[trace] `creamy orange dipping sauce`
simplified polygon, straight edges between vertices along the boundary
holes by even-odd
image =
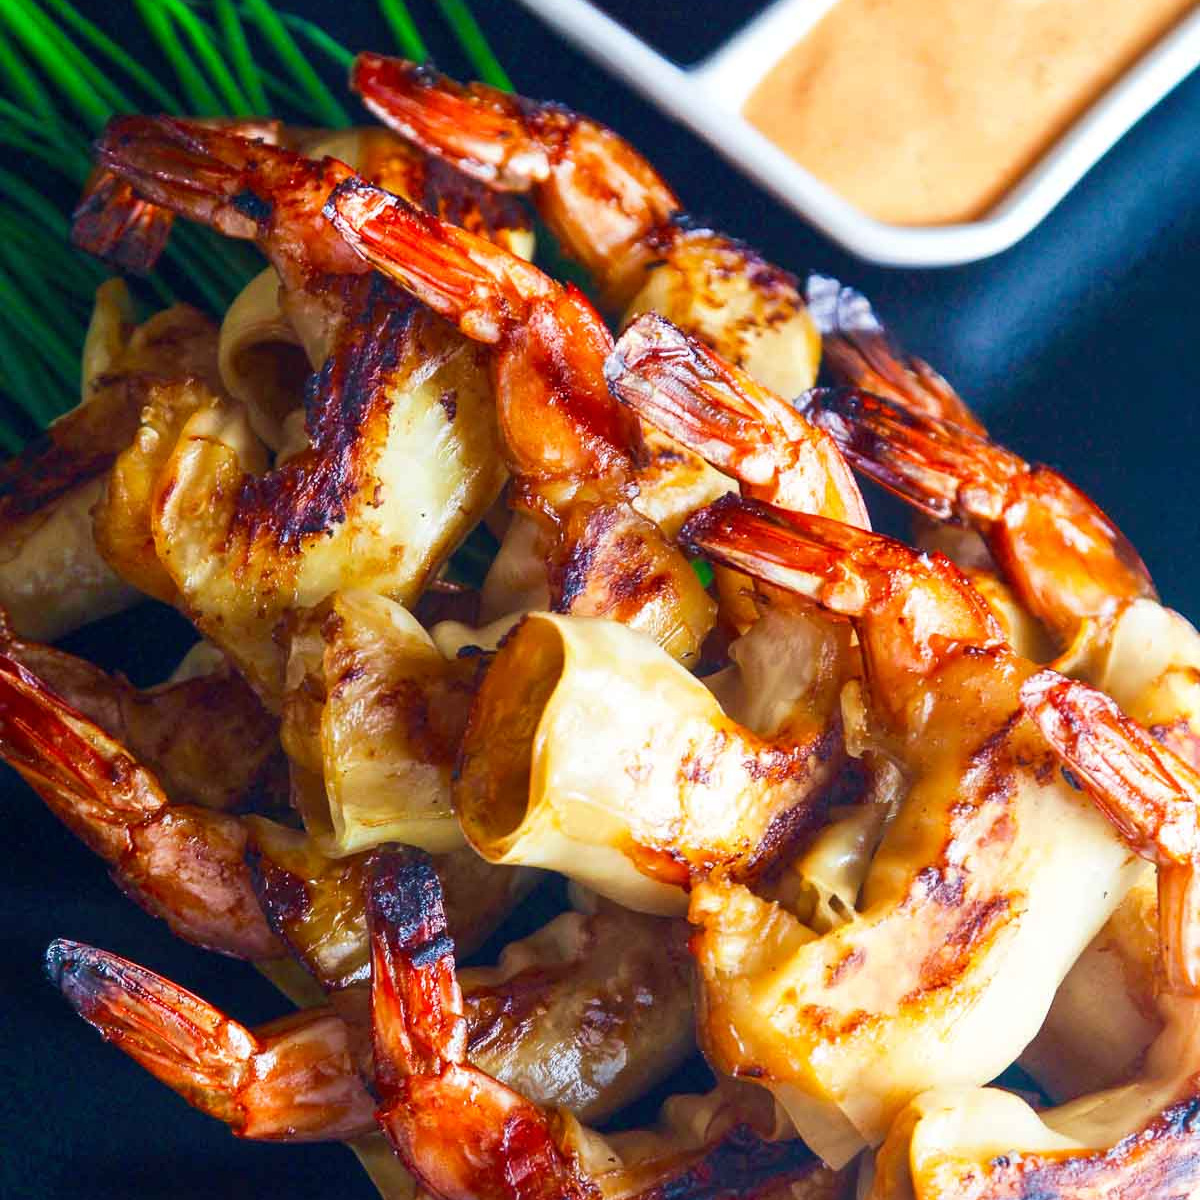
[[[1196,0],[841,0],[777,63],[743,106],[746,118],[802,165],[868,214],[892,223],[926,225],[974,219],[991,208],[1102,90],[1196,4]]]

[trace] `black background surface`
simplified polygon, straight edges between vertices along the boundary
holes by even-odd
[[[646,152],[696,213],[761,248],[768,258],[799,272],[814,266],[868,291],[908,347],[930,359],[982,411],[995,435],[1024,455],[1061,467],[1104,505],[1142,551],[1168,603],[1200,615],[1197,498],[1200,304],[1200,76],[1182,86],[1124,140],[1033,235],[1001,257],[966,267],[926,272],[872,268],[839,251],[742,178],[706,147],[563,45],[514,3],[476,0],[475,9],[520,92],[562,100],[607,122]],[[250,967],[191,950],[116,894],[99,863],[59,826],[33,795],[5,774],[3,792],[2,1038],[0,1057],[0,1196],[59,1197],[371,1197],[375,1192],[340,1146],[278,1147],[235,1142],[219,1124],[195,1113],[81,1024],[40,976],[40,957],[49,939],[61,935],[97,943],[162,971],[252,1024],[282,1013],[285,1005]],[[72,646],[147,683],[178,656],[182,623],[161,609],[143,608],[90,630]],[[689,49],[758,6],[751,4],[644,4],[636,7],[651,15],[657,42],[686,60],[700,56]],[[280,7],[308,13],[353,48],[393,47],[372,3],[283,2]],[[449,41],[430,36],[443,67],[454,74],[467,73]],[[436,35],[439,23],[428,0],[412,3],[424,31]],[[111,4],[83,4],[113,29]]]

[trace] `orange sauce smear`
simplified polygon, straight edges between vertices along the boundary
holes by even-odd
[[[896,224],[933,225],[975,219],[994,206],[1099,94],[1197,4],[1195,0],[839,0],[763,79],[744,106],[744,116],[799,163],[868,215]]]

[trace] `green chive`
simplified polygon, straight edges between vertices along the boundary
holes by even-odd
[[[80,183],[91,170],[91,160],[88,139],[61,119],[34,116],[0,96],[0,115],[39,139],[50,138],[61,153],[65,165],[70,167],[63,172]]]
[[[228,264],[220,264],[213,259],[211,242],[203,237],[200,230],[191,225],[176,223],[169,246],[176,252],[175,258],[184,260],[179,263],[188,281],[196,286],[213,308],[218,310],[227,305],[233,294],[227,280]]]
[[[493,52],[481,28],[464,0],[435,0],[443,17],[452,28],[464,52],[481,80],[504,91],[514,91],[511,81]]]
[[[263,71],[262,76],[267,92],[279,102],[295,113],[301,115],[306,119],[316,121],[321,119],[320,114],[314,111],[311,98],[284,80],[270,72]]]
[[[43,270],[41,263],[33,260],[19,248],[7,241],[0,242],[0,258],[10,271],[15,282],[29,299],[33,311],[54,316],[54,328],[67,353],[71,352],[74,345],[82,346],[86,333],[86,326],[64,303],[64,297],[51,285],[51,276]]]
[[[92,22],[85,17],[67,0],[41,0],[114,64],[119,67],[165,112],[177,114],[181,112],[181,106],[177,98],[164,88],[154,76]]]
[[[229,54],[243,91],[256,114],[267,116],[270,110],[261,79],[247,40],[245,31],[233,0],[215,0],[215,11]]]
[[[0,356],[9,385],[9,393],[18,406],[33,422],[37,428],[43,428],[55,417],[55,406],[45,400],[45,379],[39,381],[31,367],[31,358],[35,363],[37,358],[14,334],[7,323],[0,323]]]
[[[712,567],[706,560],[700,559],[694,559],[691,563],[692,567],[702,586],[707,588],[714,582],[714,575]]]
[[[169,307],[177,302],[178,298],[175,294],[163,280],[159,274],[155,273],[146,277],[141,281],[163,307]]]
[[[136,107],[74,44],[32,0],[6,0],[0,7],[0,14],[37,62],[93,130],[99,130],[115,110],[134,111]]]
[[[220,276],[228,280],[235,292],[264,267],[261,257],[247,242],[228,238],[210,229],[192,224],[187,227],[189,236],[194,235],[197,245],[201,247],[205,256]]]
[[[222,107],[215,93],[182,44],[170,16],[158,0],[135,0],[135,4],[147,29],[172,67],[178,79],[191,115],[203,117],[222,116]]]
[[[34,344],[37,350],[68,384],[75,379],[78,372],[78,349],[68,344],[57,327],[37,313],[27,299],[25,292],[4,268],[0,266],[0,294],[3,298],[6,319],[18,334]]]
[[[229,288],[229,276],[240,274],[240,266],[229,259],[229,246],[224,246],[206,230],[189,223],[177,222],[172,233],[172,240],[177,241],[204,265],[204,273],[223,291]]]
[[[78,161],[57,147],[39,143],[12,128],[6,128],[0,123],[0,143],[20,152],[41,160],[54,170],[74,181],[78,178]],[[4,103],[0,99],[0,107]]]
[[[56,238],[49,238],[31,222],[14,214],[0,213],[0,239],[7,243],[14,258],[19,255],[34,263],[36,271],[44,276],[78,305],[80,309],[90,312],[96,288],[106,276],[106,271],[98,262],[70,248]],[[14,262],[13,270],[20,275],[23,267]]]
[[[354,59],[354,54],[315,23],[300,17],[285,13],[280,15],[283,23],[306,40],[315,48],[323,53],[343,70],[348,70]]]
[[[322,81],[298,47],[278,15],[267,0],[246,0],[245,11],[255,22],[297,84],[309,95],[313,107],[320,119],[331,126],[340,127],[350,124],[348,113]]]
[[[226,65],[215,40],[214,32],[210,26],[200,19],[180,0],[157,0],[161,4],[166,6],[191,43],[224,103],[226,114],[236,117],[246,117],[254,115],[249,101],[243,94],[232,74]]]
[[[57,113],[48,93],[40,81],[6,36],[0,31],[0,72],[19,100],[44,119],[57,119]]]
[[[56,341],[52,330],[30,312],[11,279],[0,269],[0,295],[6,307],[5,337],[11,345],[5,352],[6,365],[22,376],[20,386],[26,409],[39,425],[47,423],[56,415],[57,406],[46,400],[48,382],[43,375],[30,375],[30,359],[34,358],[57,376],[60,384],[68,391],[78,389],[79,353]]]
[[[20,451],[25,441],[15,430],[10,427],[4,419],[0,417],[0,448],[14,455]]]
[[[419,63],[429,59],[430,55],[404,0],[380,0],[380,8],[404,56]]]
[[[7,170],[0,168],[0,188],[10,200],[18,204],[43,224],[57,237],[66,240],[69,234],[69,224],[66,218],[49,204],[44,196],[19,177]]]

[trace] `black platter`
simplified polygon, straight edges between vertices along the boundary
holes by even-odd
[[[769,259],[800,272],[815,267],[867,291],[907,347],[937,365],[985,416],[996,437],[1028,457],[1060,467],[1108,510],[1142,552],[1168,603],[1200,618],[1196,465],[1200,452],[1200,211],[1200,75],[1187,82],[1135,128],[1029,238],[1001,256],[975,265],[932,271],[868,267],[833,246],[731,169],[712,151],[556,39],[515,3],[477,0],[475,10],[519,90],[563,101],[608,123],[646,152],[698,215],[758,246]],[[196,1113],[85,1027],[42,978],[40,961],[47,942],[60,935],[95,943],[162,971],[252,1024],[282,1013],[282,999],[248,965],[214,958],[179,942],[115,891],[101,866],[10,773],[4,772],[3,1081],[0,1087],[0,1196],[54,1200],[146,1197],[347,1200],[376,1194],[347,1152],[336,1146],[280,1147],[236,1142],[220,1124]],[[71,648],[145,682],[159,678],[178,656],[187,632],[175,615],[147,606],[74,637]],[[372,4],[341,5],[283,0],[278,7],[308,14],[352,47],[388,49],[393,45]],[[703,4],[665,5],[653,31],[659,45],[686,60]],[[435,46],[445,69],[461,76],[467,69],[448,43]],[[721,0],[721,27],[758,4]],[[94,0],[80,6],[113,28],[111,5]],[[411,5],[423,24],[436,29],[431,2]]]

